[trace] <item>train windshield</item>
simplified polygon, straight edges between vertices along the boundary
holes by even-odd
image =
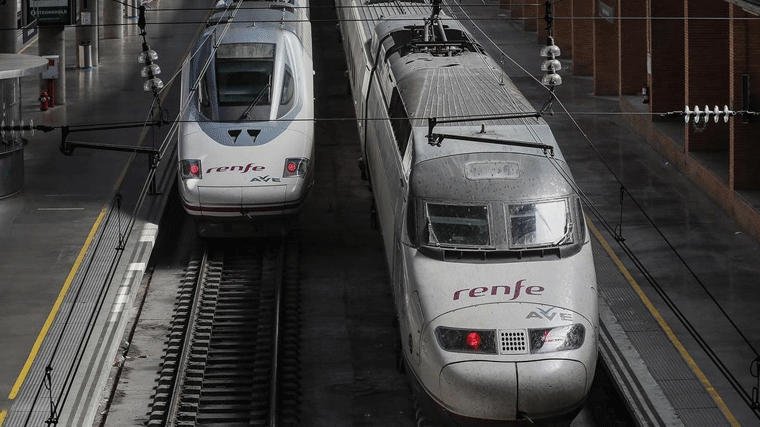
[[[427,213],[427,223],[429,244],[437,246],[491,246],[491,239],[489,225],[489,213],[487,205],[448,205],[432,203],[426,203]]]
[[[572,226],[571,215],[566,200],[560,200],[546,201],[507,205],[506,209],[510,239],[510,246],[514,248],[525,248],[572,243]]]
[[[217,48],[216,69],[218,104],[220,108],[220,119],[224,121],[240,119],[246,112],[246,118],[253,120],[268,120],[272,80],[273,76],[275,53],[275,45],[267,43],[252,43],[248,44],[222,44]],[[223,107],[243,107],[242,113],[238,108],[226,109]]]

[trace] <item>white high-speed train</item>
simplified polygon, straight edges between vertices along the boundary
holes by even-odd
[[[182,70],[182,94],[187,102],[179,132],[179,192],[184,209],[197,220],[199,235],[233,237],[263,232],[284,231],[300,211],[313,184],[314,128],[313,66],[311,28],[308,16],[308,0],[220,2],[207,27],[196,43]]]
[[[440,12],[439,6],[419,2],[340,0],[336,2],[361,141],[363,172],[369,180],[389,268],[400,337],[401,360],[419,399],[444,421],[453,425],[534,423],[568,425],[581,408],[591,388],[597,361],[598,326],[597,285],[589,234],[570,170],[547,124],[461,24]]]

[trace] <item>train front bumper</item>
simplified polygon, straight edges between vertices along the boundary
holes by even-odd
[[[188,181],[180,182],[180,193],[185,210],[191,215],[207,219],[267,217],[295,214],[301,210],[311,189],[312,181],[304,181],[300,179],[294,184],[289,184],[262,186],[212,186],[200,185],[196,182]]]
[[[448,364],[442,369],[440,375],[440,401],[445,410],[456,416],[481,420],[499,420],[512,421],[527,417],[534,420],[550,418],[569,413],[583,405],[587,391],[586,387],[588,373],[586,367],[580,361],[556,359],[524,362],[471,361]]]

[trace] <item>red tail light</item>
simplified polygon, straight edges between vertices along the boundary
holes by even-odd
[[[439,344],[445,351],[474,353],[497,354],[495,335],[496,330],[479,330],[438,327],[436,327],[435,334]]]
[[[481,344],[481,336],[476,332],[471,332],[467,335],[466,342],[467,344],[470,348],[474,350],[478,350]]]
[[[307,173],[309,160],[305,158],[287,158],[285,163],[285,167],[283,173],[283,178],[294,177],[304,177]]]
[[[202,177],[201,161],[197,159],[187,159],[180,161],[180,175],[182,179],[201,179]]]

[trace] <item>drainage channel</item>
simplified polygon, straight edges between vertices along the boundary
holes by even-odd
[[[207,243],[202,259],[190,262],[184,277],[148,425],[227,425],[286,426],[298,424],[299,381],[298,376],[299,297],[298,292],[298,244],[282,238],[271,238],[249,241],[212,241]]]

